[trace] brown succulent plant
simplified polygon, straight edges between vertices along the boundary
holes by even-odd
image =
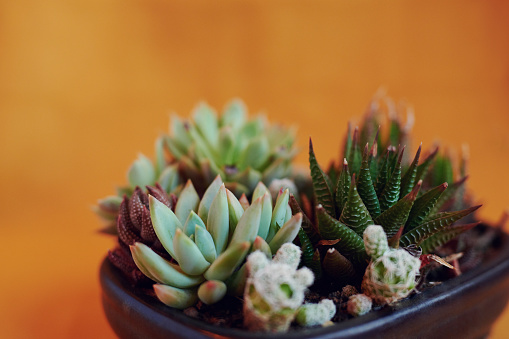
[[[150,216],[148,193],[171,209],[176,205],[176,196],[173,194],[168,195],[160,185],[156,183],[155,187],[147,186],[147,192],[144,192],[141,188],[137,186],[130,198],[125,195],[120,206],[117,220],[118,246],[108,252],[108,257],[111,262],[125,274],[133,284],[137,284],[150,281],[142,272],[141,272],[133,261],[129,246],[136,242],[143,243],[165,258],[170,259],[157,237],[152,224]]]

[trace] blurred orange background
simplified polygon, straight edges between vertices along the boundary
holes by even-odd
[[[394,99],[406,99],[415,108],[414,148],[421,140],[426,149],[438,138],[457,151],[464,142],[470,144],[471,161],[469,187],[484,205],[479,214],[484,221],[495,222],[509,205],[509,156],[509,1],[379,1],[369,0],[250,1],[90,0],[8,1],[0,1],[0,188],[2,275],[0,281],[0,326],[3,338],[114,338],[101,310],[98,277],[99,263],[115,241],[96,232],[101,225],[90,209],[98,198],[114,193],[115,185],[125,184],[125,172],[139,151],[152,156],[154,139],[167,128],[171,111],[187,116],[197,101],[203,99],[219,109],[232,97],[242,97],[252,112],[267,111],[271,120],[300,125],[299,144],[305,149],[297,161],[306,164],[306,140],[312,135],[319,161],[325,165],[337,155],[348,119],[361,116],[374,92],[383,84]],[[509,308],[493,328],[492,338],[506,338],[509,330]]]

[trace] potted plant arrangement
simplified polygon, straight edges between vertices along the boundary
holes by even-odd
[[[408,150],[412,117],[404,125],[389,98],[375,98],[360,127],[347,130],[342,157],[325,171],[317,161],[311,140],[309,144],[309,174],[291,167],[296,151],[294,129],[270,124],[263,115],[249,119],[243,103],[237,100],[231,102],[219,116],[205,104],[198,105],[188,122],[172,116],[171,133],[156,140],[155,160],[141,155],[128,170],[128,186],[120,189],[117,195],[101,199],[95,211],[107,223],[104,231],[117,236],[118,246],[109,252],[100,269],[104,309],[111,326],[120,337],[162,338],[166,337],[199,338],[203,337],[256,338],[271,336],[294,338],[351,338],[374,337],[407,338],[485,337],[509,298],[509,238],[500,228],[477,223],[474,212],[481,206],[472,206],[466,188],[466,154],[455,172],[453,162],[436,149],[422,157],[421,145],[413,155]],[[380,107],[381,102],[389,112],[388,117]]]

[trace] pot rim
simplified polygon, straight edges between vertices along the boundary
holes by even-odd
[[[193,333],[194,338],[222,337],[237,338],[309,338],[318,336],[323,339],[343,337],[360,338],[370,335],[390,323],[408,321],[421,313],[425,312],[435,305],[442,306],[452,300],[473,291],[481,296],[509,279],[509,235],[501,231],[501,245],[493,255],[477,267],[454,278],[400,301],[394,305],[370,312],[363,316],[336,323],[330,326],[301,329],[284,333],[270,333],[252,332],[235,328],[225,328],[213,325],[186,315],[180,310],[173,309],[161,303],[154,303],[155,299],[147,295],[136,292],[120,274],[118,269],[111,264],[107,258],[103,260],[100,270],[100,280],[103,292],[103,299],[107,295],[113,295],[113,299],[122,300],[125,307],[134,309],[136,314],[142,314],[163,329],[168,329],[169,333],[176,333],[190,329],[197,332]]]

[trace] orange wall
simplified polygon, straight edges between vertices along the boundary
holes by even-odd
[[[0,250],[3,266],[0,282],[0,325],[2,336],[10,338],[45,337],[113,337],[100,308],[97,269],[112,240],[96,234],[99,223],[89,208],[97,199],[113,192],[115,185],[124,183],[127,167],[139,151],[152,155],[153,139],[167,128],[170,110],[186,115],[200,98],[219,108],[233,96],[243,97],[252,111],[265,110],[274,121],[290,122],[300,126],[299,144],[304,148],[308,137],[312,135],[318,158],[324,164],[336,156],[348,118],[360,116],[375,90],[383,84],[391,96],[412,102],[416,112],[415,145],[422,140],[426,148],[438,137],[456,150],[465,142],[470,144],[472,162],[469,186],[485,204],[479,216],[493,222],[509,204],[509,181],[505,176],[509,167],[509,2],[500,1],[428,1],[424,2],[359,0],[303,1],[176,1],[164,0],[122,1],[118,0],[32,1],[0,1],[0,186],[3,190],[0,200],[2,243]],[[509,309],[494,329],[493,338],[504,338],[509,328]],[[305,151],[297,160],[306,162]]]

